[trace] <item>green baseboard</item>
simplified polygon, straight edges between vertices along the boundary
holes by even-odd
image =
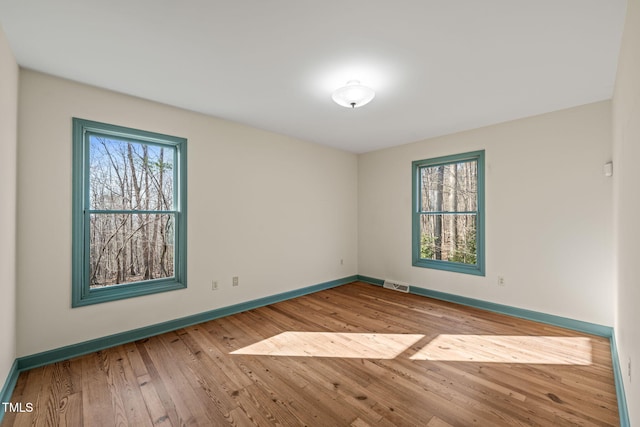
[[[630,427],[623,381],[615,339],[614,329],[610,327],[549,314],[509,306],[485,301],[418,287],[412,286],[409,292],[414,294],[482,309],[521,318],[561,327],[572,330],[609,338],[612,355],[612,361],[621,427]],[[366,276],[359,275],[357,280],[379,286],[383,286],[384,280]]]
[[[352,282],[357,280],[357,276],[353,275],[291,291],[285,292],[205,312],[157,324],[99,338],[27,356],[17,358],[14,362],[0,394],[1,402],[9,402],[17,381],[19,373],[30,369],[95,352],[104,349],[157,335],[204,322],[298,297]],[[5,412],[0,409],[0,423]]]
[[[20,372],[108,348],[226,316],[272,304],[349,283],[357,280],[379,286],[383,285],[384,280],[362,275],[354,275],[331,281],[237,304],[133,330],[111,335],[16,359],[11,368],[0,394],[1,402],[9,402]],[[611,343],[613,367],[621,427],[630,427],[622,376],[613,328],[609,327],[562,317],[446,293],[413,286],[410,293],[437,299],[540,322],[609,338]],[[0,411],[0,424],[4,415],[4,411]]]
[[[68,359],[101,350],[107,348],[135,341],[200,323],[290,299],[349,283],[358,279],[355,275],[306,287],[221,308],[149,326],[107,336],[28,356],[18,358],[18,370],[22,371]]]
[[[612,336],[613,328],[606,326],[596,324],[544,313],[471,298],[461,296],[428,289],[414,286],[411,286],[410,293],[467,306],[473,307],[511,316],[535,321],[608,338]],[[384,280],[374,278],[366,276],[358,276],[358,280],[375,285],[382,286]]]
[[[620,423],[620,427],[630,427],[630,422],[625,392],[624,389],[624,384],[618,351],[614,332],[610,338],[611,348],[613,369],[619,413]]]
[[[10,402],[11,397],[19,376],[18,363],[15,359],[10,369],[3,387],[0,391],[0,403],[6,402]],[[0,424],[1,424],[5,413],[4,406],[0,409]]]

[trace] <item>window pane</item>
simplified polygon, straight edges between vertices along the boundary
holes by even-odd
[[[476,242],[476,215],[468,214],[433,215],[423,214],[420,218],[420,259],[442,260],[475,265],[477,261]]]
[[[90,214],[90,269],[89,276],[91,289],[120,284],[163,278],[169,278],[174,276],[174,214]]]
[[[97,210],[173,210],[173,185],[174,151],[171,147],[164,147],[116,139],[109,137],[91,134],[89,138],[89,155],[90,166],[89,187],[90,209]]]
[[[421,186],[421,211],[426,212],[461,212],[477,210],[477,160],[465,162],[420,168]]]

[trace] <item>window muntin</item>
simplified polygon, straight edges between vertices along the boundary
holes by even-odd
[[[74,178],[73,306],[78,306],[148,294],[186,287],[186,139],[73,118]]]
[[[484,275],[484,151],[474,152],[413,162],[414,183],[413,187],[414,201],[413,226],[413,265],[479,275]]]

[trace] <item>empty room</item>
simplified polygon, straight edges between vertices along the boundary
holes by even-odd
[[[640,426],[640,265],[638,261],[640,157],[640,0],[335,1],[87,1],[0,0],[0,426],[9,426],[467,426]]]

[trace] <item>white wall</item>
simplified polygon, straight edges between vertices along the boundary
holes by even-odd
[[[359,156],[359,274],[383,279],[391,278],[425,288],[610,326],[613,322],[614,287],[612,277],[612,180],[602,174],[603,164],[611,159],[611,143],[610,102],[606,101],[365,154]],[[481,277],[415,267],[411,266],[411,161],[470,151],[486,149],[486,277]],[[497,286],[497,275],[505,276],[506,287]]]
[[[18,289],[17,354],[22,356],[278,293],[357,274],[357,157],[353,154],[301,141],[222,120],[91,87],[23,69],[20,74],[18,181]],[[188,289],[73,309],[71,303],[71,117],[77,117],[188,138]],[[221,282],[219,291],[211,291],[212,278]],[[240,286],[231,288],[231,276],[239,276]]]
[[[614,186],[614,219],[616,240],[615,245],[616,260],[615,273],[617,280],[617,309],[615,325],[615,331],[631,425],[640,425],[640,266],[639,258],[640,232],[639,212],[640,208],[640,168],[637,163],[640,158],[640,0],[628,0],[628,6],[613,103]],[[628,364],[631,360],[633,378],[628,377]]]
[[[16,183],[17,169],[16,162],[17,140],[18,67],[6,39],[3,31],[0,26],[0,181],[0,389],[3,386],[16,355],[16,244],[15,240],[16,232]]]

